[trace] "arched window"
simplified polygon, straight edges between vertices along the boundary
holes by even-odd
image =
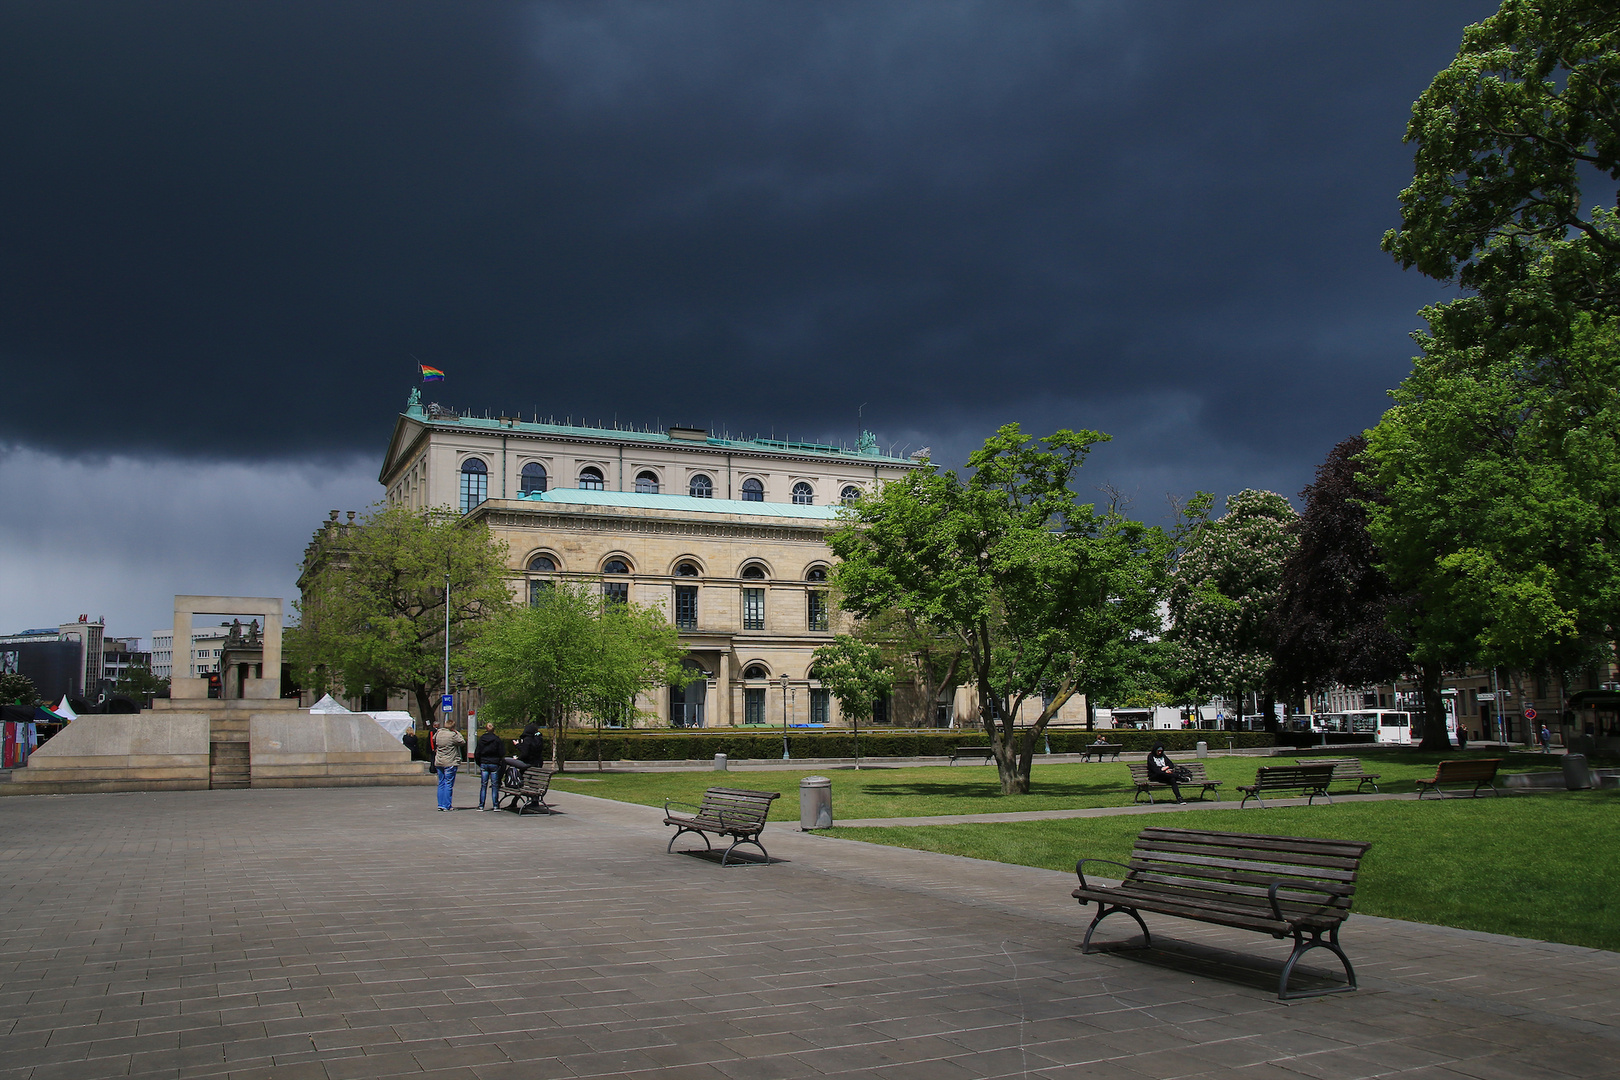
[[[750,564],[744,567],[740,576],[744,579],[757,580],[766,578],[765,570],[759,564]]]
[[[580,470],[578,485],[580,489],[589,490],[604,490],[603,476],[600,470],[594,467],[586,467]]]
[[[603,581],[602,592],[606,601],[619,603],[627,603],[629,599],[629,583],[625,581]],[[603,565],[602,573],[614,575],[626,575],[630,573],[629,565],[622,559],[612,558]]]
[[[604,565],[602,572],[606,574],[630,574],[630,569],[627,563],[621,559],[616,558],[608,560]]]
[[[550,573],[556,570],[555,562],[550,556],[539,554],[531,558],[528,564],[528,571],[533,572]]]
[[[747,667],[744,672],[744,680],[763,680],[769,677],[767,670],[763,665],[754,664]]]
[[[742,483],[742,496],[744,501],[764,502],[764,485],[759,479],[749,478]]]
[[[691,562],[682,562],[675,568],[675,576],[686,577],[696,577],[700,576],[700,572],[697,566]]]
[[[847,485],[842,488],[840,497],[843,504],[848,505],[852,505],[861,497],[862,493],[861,489],[855,485]]]
[[[801,481],[794,484],[792,488],[792,502],[797,505],[814,505],[814,493],[811,484]]]
[[[530,462],[523,466],[521,472],[520,489],[521,493],[526,494],[533,492],[545,492],[547,488],[547,474],[543,465],[536,462]]]
[[[660,487],[658,476],[654,472],[644,471],[637,475],[635,482],[635,491],[639,494],[658,494]]]
[[[460,485],[461,509],[464,514],[487,499],[488,471],[486,464],[482,460],[475,458],[468,458],[461,467],[461,480]]]
[[[713,498],[713,483],[708,475],[696,474],[691,479],[689,483],[689,496],[700,498]]]
[[[806,575],[806,580],[812,582],[825,582],[827,578],[826,568],[821,566],[817,566],[811,568]]]

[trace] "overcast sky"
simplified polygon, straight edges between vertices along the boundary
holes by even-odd
[[[862,421],[897,451],[927,446],[954,464],[1000,424],[1097,428],[1115,436],[1086,466],[1086,483],[1116,485],[1157,521],[1170,494],[1262,487],[1296,495],[1332,444],[1374,423],[1408,367],[1418,308],[1448,294],[1378,251],[1412,167],[1402,136],[1411,104],[1491,2],[1385,2],[845,3],[569,3],[39,1],[0,4],[0,354],[6,418],[0,436],[0,632],[105,614],[110,634],[145,635],[167,623],[174,592],[293,596],[301,549],[327,509],[361,509],[382,494],[374,477],[419,359],[448,373],[430,397],[462,408],[853,441]]]

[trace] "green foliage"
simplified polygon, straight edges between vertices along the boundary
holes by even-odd
[[[299,625],[287,631],[287,655],[303,685],[322,691],[329,688],[354,690],[369,683],[375,690],[400,690],[415,695],[421,716],[434,716],[429,694],[446,683],[443,662],[447,581],[450,601],[450,647],[455,651],[475,637],[484,619],[511,606],[512,596],[505,567],[505,546],[492,538],[484,524],[466,524],[452,511],[382,508],[354,526],[331,523],[315,533],[300,582]]]
[[[1162,531],[1079,502],[1068,485],[1093,445],[1108,438],[1100,433],[1061,431],[1036,444],[1015,425],[1006,425],[968,459],[972,474],[966,481],[953,472],[919,471],[860,500],[828,543],[842,561],[835,573],[845,609],[864,619],[895,608],[961,642],[981,704],[980,722],[992,742],[1002,783],[1009,792],[1028,790],[1032,754],[1049,720],[1077,691],[1103,697],[1123,681],[1137,657],[1137,645],[1155,629],[1167,547]],[[1019,729],[1013,717],[1032,696],[1046,701],[1034,723]]]
[[[1373,845],[1362,861],[1353,909],[1360,913],[1613,950],[1620,949],[1620,920],[1615,897],[1620,894],[1620,862],[1604,838],[1620,802],[1616,791],[1543,794],[1525,798],[1366,802],[1266,809],[1193,809],[1166,817],[1127,815],[1076,820],[829,830],[838,837],[1040,867],[1072,874],[1080,856],[1126,861],[1138,833],[1147,825],[1368,841]]]
[[[137,698],[148,696],[162,696],[168,693],[169,680],[156,677],[148,666],[143,664],[132,664],[120,672],[114,686],[115,693]]]
[[[0,702],[27,705],[36,705],[39,701],[37,690],[32,681],[22,674],[14,672],[0,673]]]
[[[1496,14],[1467,30],[1455,61],[1439,74],[1415,104],[1405,139],[1417,145],[1413,183],[1401,194],[1402,226],[1386,235],[1382,245],[1402,263],[1440,280],[1455,281],[1475,293],[1433,312],[1435,335],[1452,346],[1507,350],[1552,347],[1564,340],[1575,314],[1620,315],[1620,233],[1614,207],[1586,207],[1580,184],[1582,175],[1620,177],[1620,8],[1591,0],[1505,0]]]
[[[859,621],[855,634],[861,641],[879,646],[896,682],[909,683],[912,691],[904,705],[898,700],[891,709],[891,722],[902,726],[931,727],[935,721],[935,706],[942,692],[957,685],[965,650],[960,640],[919,619],[909,611],[891,608]]]
[[[554,746],[560,752],[563,727],[571,717],[619,718],[628,713],[637,694],[659,687],[682,683],[690,678],[680,666],[684,653],[676,629],[656,610],[606,601],[588,586],[557,582],[532,606],[505,609],[494,615],[478,638],[465,650],[468,673],[485,694],[481,718],[504,723],[544,722],[554,727]]]
[[[889,692],[894,682],[894,673],[886,663],[881,649],[850,636],[840,634],[833,641],[816,649],[814,653],[813,668],[823,686],[838,700],[843,717],[855,723],[871,717],[874,703]]]
[[[1208,521],[1207,501],[1199,503],[1169,587],[1168,600],[1171,623],[1168,639],[1176,645],[1184,688],[1200,698],[1219,692],[1240,699],[1244,690],[1262,688],[1272,676],[1277,634],[1271,620],[1281,595],[1284,563],[1298,543],[1292,527],[1297,516],[1286,498],[1273,492],[1245,490],[1229,497],[1223,517]]]

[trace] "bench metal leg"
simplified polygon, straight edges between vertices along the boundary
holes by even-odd
[[[1137,923],[1142,930],[1143,938],[1142,945],[1124,947],[1134,949],[1151,947],[1151,936],[1143,920],[1134,908],[1122,905],[1111,905],[1097,900],[1099,910],[1088,928],[1082,944],[1083,955],[1091,953],[1090,942],[1094,931],[1099,923],[1109,915],[1119,912],[1129,914]]]
[[[666,849],[666,853],[672,853],[675,841],[683,834],[689,832],[699,836],[705,840],[706,850],[712,851],[712,845],[708,840],[706,834],[699,830],[693,830],[682,827],[677,829],[677,831],[672,837]]]
[[[1294,930],[1295,946],[1282,971],[1279,983],[1278,1000],[1288,1000],[1354,991],[1358,987],[1353,967],[1338,942],[1338,928],[1336,924],[1327,934],[1325,940],[1321,929],[1310,931],[1310,939],[1306,941],[1304,929]],[[1293,970],[1299,959],[1311,949],[1319,947],[1329,949],[1340,959],[1346,973],[1346,982],[1344,986],[1307,991],[1289,992],[1288,983]]]
[[[756,835],[736,838],[732,844],[723,855],[721,865],[724,866],[728,865],[729,856],[739,845],[747,843],[759,849],[767,864],[770,862],[770,857]]]

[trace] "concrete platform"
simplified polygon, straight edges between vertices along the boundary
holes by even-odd
[[[433,793],[411,788],[143,792],[0,799],[0,1080],[132,1077],[350,1078],[411,1076],[464,1080],[607,1076],[666,1080],[870,1076],[901,1078],[1213,1078],[1345,1080],[1396,1074],[1434,1080],[1534,1080],[1611,1075],[1620,1049],[1620,954],[1353,916],[1342,936],[1363,980],[1361,992],[1282,1005],[1274,999],[1274,974],[1287,949],[1271,939],[1149,916],[1161,947],[1144,955],[1080,955],[1085,916],[1069,897],[1070,875],[811,836],[774,823],[763,834],[776,863],[721,869],[713,858],[668,853],[659,810],[556,792],[556,817],[433,811]],[[478,788],[464,769],[457,802],[468,807]]]

